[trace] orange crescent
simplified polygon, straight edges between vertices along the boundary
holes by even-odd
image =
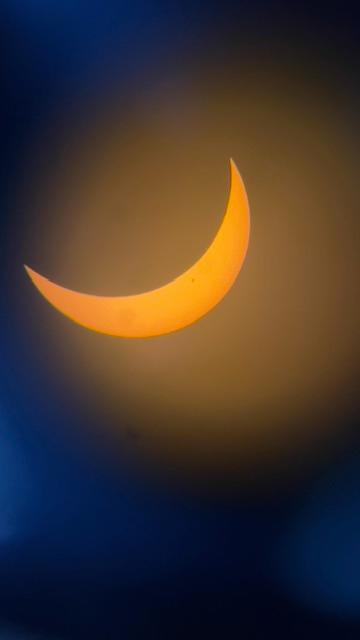
[[[242,266],[247,252],[250,229],[250,217],[248,201],[244,184],[234,162],[230,159],[230,191],[226,211],[218,232],[205,253],[185,272],[164,286],[141,294],[117,297],[106,297],[81,293],[59,286],[25,265],[26,270],[33,283],[49,303],[73,321],[91,330],[110,335],[127,338],[141,338],[164,335],[181,329],[197,321],[219,303],[233,285]]]

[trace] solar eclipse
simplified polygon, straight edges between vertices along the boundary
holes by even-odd
[[[79,293],[60,286],[50,281],[26,266],[25,268],[33,283],[42,294],[54,307],[77,323],[92,330],[110,335],[131,338],[142,338],[163,335],[183,328],[195,322],[212,309],[224,296],[231,287],[240,270],[247,251],[250,224],[248,203],[244,185],[234,162],[230,160],[231,188],[226,212],[221,225],[213,241],[199,260],[181,275],[166,285],[142,294],[118,297],[105,297]]]

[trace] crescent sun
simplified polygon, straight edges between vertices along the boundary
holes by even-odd
[[[107,297],[82,293],[65,288],[54,283],[25,265],[26,270],[34,285],[50,304],[73,321],[88,329],[105,334],[125,338],[143,338],[163,335],[182,329],[198,320],[218,304],[230,289],[238,276],[247,252],[250,229],[250,217],[248,201],[245,188],[241,177],[234,162],[230,159],[230,192],[224,217],[215,237],[205,253],[186,271],[166,285],[140,294],[116,297]]]

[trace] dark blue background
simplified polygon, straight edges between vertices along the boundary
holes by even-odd
[[[31,343],[24,320],[30,312],[30,292],[21,267],[25,259],[16,233],[28,215],[16,205],[16,193],[24,178],[25,157],[40,133],[53,127],[72,103],[79,112],[102,88],[112,86],[125,97],[158,78],[169,78],[174,71],[217,50],[224,56],[256,55],[260,51],[307,70],[310,79],[325,75],[338,83],[345,100],[357,102],[356,77],[359,66],[359,14],[345,3],[330,3],[242,2],[86,1],[2,0],[0,25],[2,48],[1,113],[0,268],[1,297],[0,320],[0,481],[0,617],[4,623],[55,638],[132,638],[203,637],[213,631],[220,637],[265,638],[358,638],[360,634],[360,475],[355,437],[324,467],[285,490],[212,499],[204,499],[161,487],[121,463],[111,469],[74,439],[68,444],[59,435],[63,424],[92,421],[70,400],[64,409],[60,391],[47,383],[45,351]],[[358,414],[355,405],[353,412],[342,419],[355,433]],[[354,137],[359,123],[354,122]]]

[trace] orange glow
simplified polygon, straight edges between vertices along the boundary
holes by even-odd
[[[245,188],[235,164],[231,159],[230,163],[231,177],[230,192],[226,211],[221,225],[213,241],[207,250],[196,263],[181,275],[164,286],[141,294],[118,297],[106,297],[81,293],[57,285],[26,266],[26,270],[34,284],[50,304],[75,322],[91,330],[110,335],[131,338],[142,338],[163,335],[179,330],[197,321],[221,301],[233,284],[242,266],[248,247],[250,224],[249,208]]]
[[[265,58],[261,64],[245,55],[240,65],[217,59],[191,66],[181,78],[181,101],[178,84],[159,83],[127,105],[122,93],[104,93],[94,105],[64,114],[51,132],[46,128],[35,146],[29,145],[22,186],[18,191],[16,209],[27,213],[18,229],[17,245],[25,263],[64,287],[104,296],[129,295],[157,288],[186,271],[209,247],[222,221],[228,195],[228,156],[238,161],[255,216],[251,216],[251,251],[233,288],[216,309],[188,328],[159,338],[131,340],[100,337],[48,309],[53,318],[45,330],[40,318],[48,303],[38,299],[38,311],[26,315],[27,330],[34,345],[43,341],[44,366],[53,383],[76,396],[84,416],[94,416],[82,434],[88,443],[96,424],[102,437],[95,437],[96,456],[108,440],[112,454],[129,452],[132,461],[182,480],[193,477],[210,487],[235,476],[245,491],[255,484],[270,486],[294,476],[337,447],[345,433],[341,417],[353,406],[359,359],[358,246],[360,217],[356,217],[359,162],[346,107],[335,85],[309,81],[309,74],[298,74],[295,85],[291,66]]]

